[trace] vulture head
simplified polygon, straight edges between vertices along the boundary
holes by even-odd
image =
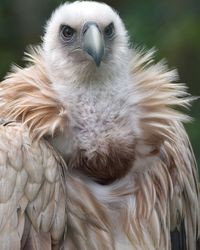
[[[71,84],[74,86],[77,84],[88,84],[92,82],[92,84],[104,82],[120,75],[124,75],[124,71],[127,71],[127,65],[129,61],[129,57],[128,38],[126,30],[122,21],[117,13],[110,7],[103,3],[85,1],[81,2],[78,1],[73,3],[66,3],[58,8],[52,15],[47,24],[43,45],[47,71],[52,81],[56,84],[55,88],[59,93],[62,96],[66,88],[66,84]]]

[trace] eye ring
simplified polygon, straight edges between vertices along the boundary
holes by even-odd
[[[73,38],[75,34],[75,30],[71,27],[67,25],[61,25],[60,31],[60,35],[63,41],[65,41],[70,42]]]
[[[113,37],[115,33],[114,25],[115,24],[111,23],[109,25],[105,27],[104,32],[105,36],[109,38],[112,38]]]

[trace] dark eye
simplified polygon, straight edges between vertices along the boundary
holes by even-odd
[[[71,41],[71,40],[73,37],[75,33],[75,30],[69,26],[67,25],[62,25],[61,28],[60,32],[61,36],[61,38],[65,41]]]
[[[113,23],[109,24],[104,30],[104,33],[106,37],[111,38],[113,37],[114,33],[114,24]]]

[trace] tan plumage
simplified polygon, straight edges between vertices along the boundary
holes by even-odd
[[[196,250],[196,240],[200,237],[200,204],[198,176],[194,155],[188,138],[182,123],[188,120],[186,116],[173,108],[187,107],[192,99],[186,92],[186,88],[183,84],[175,83],[177,79],[176,72],[168,70],[164,63],[154,64],[153,57],[154,51],[146,52],[132,49],[132,60],[129,71],[133,83],[130,95],[135,97],[134,102],[139,120],[138,125],[140,132],[134,141],[134,154],[132,166],[123,173],[123,177],[105,185],[98,184],[88,175],[78,169],[75,171],[55,146],[53,141],[66,133],[70,132],[70,110],[62,102],[53,88],[46,69],[42,49],[38,48],[28,56],[29,65],[24,69],[16,68],[1,84],[0,96],[1,116],[3,120],[0,129],[0,159],[1,163],[0,182],[1,189],[0,198],[0,241],[1,249],[103,249],[171,249],[170,231],[177,229],[181,230],[183,221],[187,250]],[[113,154],[118,157],[115,144],[113,144]],[[102,154],[102,164],[107,156]],[[124,148],[120,149],[130,155],[126,150],[126,144]],[[96,170],[95,177],[100,173]]]

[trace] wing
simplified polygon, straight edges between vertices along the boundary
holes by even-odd
[[[195,250],[197,240],[200,236],[200,205],[199,182],[198,173],[195,159],[191,145],[186,132],[182,124],[183,122],[187,122],[190,118],[180,112],[180,108],[188,107],[193,99],[189,95],[186,91],[185,85],[177,82],[177,74],[175,70],[169,71],[166,65],[162,61],[156,64],[152,64],[153,60],[154,51],[144,52],[138,52],[134,50],[132,62],[132,74],[136,96],[138,96],[137,104],[140,111],[142,135],[140,139],[145,146],[154,149],[151,153],[157,152],[157,160],[155,157],[154,164],[156,166],[149,171],[147,169],[148,181],[142,180],[147,187],[143,186],[144,200],[149,200],[149,204],[146,205],[147,209],[151,207],[157,213],[161,228],[164,225],[163,234],[167,235],[168,230],[175,232],[171,234],[172,245],[172,249],[190,249]],[[150,190],[156,192],[156,198],[152,196]],[[152,207],[150,197],[156,201]],[[167,239],[168,245],[171,246],[170,239]],[[143,159],[148,159],[148,156],[143,155]],[[138,199],[138,204],[142,203]],[[145,201],[142,207],[145,207]]]
[[[15,123],[10,123],[5,125],[0,125],[0,215],[0,244],[2,250],[21,249],[50,249],[51,244],[57,244],[63,236],[66,223],[65,198],[65,190],[63,189],[61,179],[63,163],[61,158],[57,155],[50,145],[43,140],[33,142],[30,138],[28,132],[22,125]],[[37,233],[41,230],[41,234]]]
[[[163,160],[167,166],[172,182],[174,192],[173,193],[172,200],[170,201],[171,231],[172,249],[196,249],[197,240],[200,236],[200,207],[199,188],[197,167],[191,146],[189,140],[185,131],[182,125],[177,123],[178,124],[173,124],[174,131],[176,135],[175,141],[173,143],[165,142],[162,150],[162,154]]]
[[[25,249],[50,250],[56,247],[64,249],[113,249],[113,240],[108,219],[103,207],[97,201],[85,184],[80,178],[70,175],[66,170],[66,166],[62,159],[45,140],[32,140],[26,128],[21,124],[12,122],[0,125],[0,226],[0,244],[2,250]]]

